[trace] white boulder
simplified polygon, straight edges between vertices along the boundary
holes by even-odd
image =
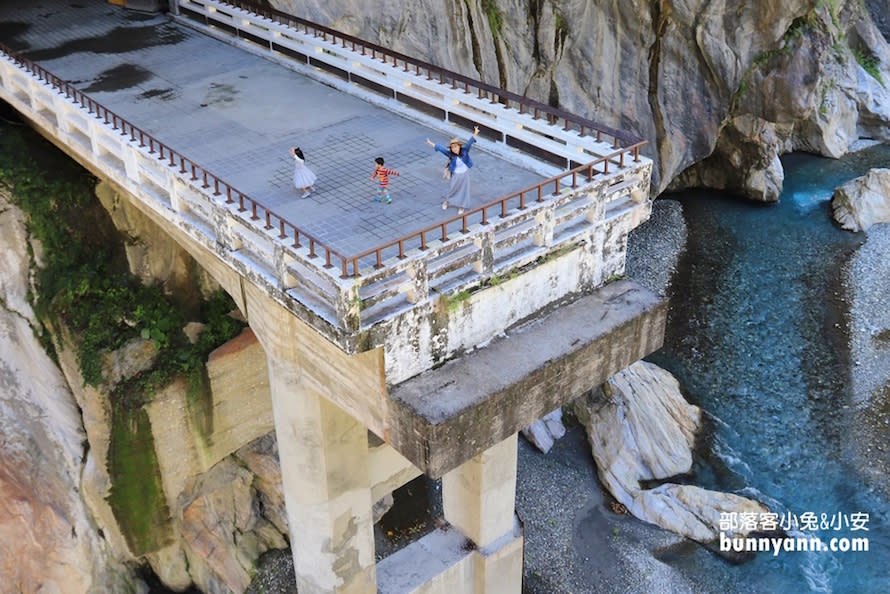
[[[575,413],[585,426],[600,480],[610,493],[636,517],[705,544],[714,542],[720,535],[721,513],[764,513],[769,510],[759,502],[739,496],[705,489],[696,486],[666,483],[652,489],[642,489],[641,481],[661,480],[690,473],[692,466],[692,452],[701,420],[701,410],[685,401],[679,389],[679,383],[670,373],[648,362],[640,361],[615,375],[601,388],[575,403]]]
[[[836,188],[831,203],[835,220],[845,229],[856,232],[861,231],[866,231],[874,224],[890,222],[890,169],[872,169],[865,175],[847,182]]]

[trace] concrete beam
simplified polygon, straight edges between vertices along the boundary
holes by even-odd
[[[371,489],[372,501],[376,502],[422,474],[422,472],[393,448],[371,432],[368,432],[369,449],[368,460]]]
[[[377,580],[378,594],[450,594],[458,592],[474,592],[474,569],[473,546],[463,534],[449,526],[445,526],[436,530],[385,558],[377,564]]]
[[[662,344],[667,311],[667,301],[632,281],[618,281],[605,286],[593,293],[536,318],[486,347],[465,355],[391,388],[391,425],[387,441],[416,466],[432,477],[437,478],[522,429],[544,415],[585,393],[618,371],[658,349]]]
[[[487,547],[479,548],[454,527],[447,524],[385,558],[377,564],[377,580],[378,594],[453,594],[459,592],[471,592],[477,594],[515,594],[521,592],[522,565],[524,540],[519,522],[515,520],[511,531]]]

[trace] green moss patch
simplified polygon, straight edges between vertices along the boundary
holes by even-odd
[[[77,339],[78,360],[85,383],[96,386],[102,385],[102,355],[119,348],[138,335],[153,341],[160,351],[154,368],[124,382],[116,391],[116,398],[134,406],[140,406],[180,374],[186,375],[195,394],[202,389],[204,363],[209,352],[238,334],[245,324],[227,315],[236,307],[225,293],[218,293],[200,305],[197,320],[206,325],[196,344],[191,344],[182,331],[186,321],[180,305],[159,286],[145,286],[127,271],[123,237],[116,229],[95,195],[96,179],[56,148],[27,127],[4,124],[0,126],[0,183],[12,189],[13,198],[27,215],[29,233],[43,244],[44,252],[40,268],[35,267],[37,295],[31,296],[40,319],[55,325],[64,324]]]
[[[161,481],[161,474],[155,451],[149,418],[144,409],[134,410],[118,404],[112,406],[112,430],[108,453],[108,467],[113,486],[107,500],[111,508],[132,553],[137,556],[158,550],[172,541],[172,531],[170,523],[170,513],[165,499]]]
[[[166,503],[150,424],[144,405],[179,376],[188,379],[190,414],[203,421],[195,425],[209,432],[211,401],[205,363],[210,352],[239,333],[246,324],[228,315],[236,308],[231,298],[221,291],[200,304],[194,319],[205,326],[194,345],[182,330],[187,320],[180,304],[160,286],[145,286],[127,270],[123,238],[94,194],[97,179],[28,127],[0,121],[0,183],[10,189],[13,200],[26,213],[29,234],[44,246],[39,265],[32,256],[36,292],[30,297],[40,320],[49,327],[68,329],[76,342],[79,367],[86,383],[99,387],[107,381],[102,374],[102,357],[138,336],[154,341],[158,351],[154,366],[120,382],[109,395],[113,415],[108,456],[108,471],[113,483],[108,501],[134,555],[157,550],[171,540],[170,513]],[[48,332],[42,332],[43,345],[54,355]]]

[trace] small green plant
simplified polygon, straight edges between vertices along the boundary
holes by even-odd
[[[555,26],[554,49],[555,52],[559,52],[561,48],[565,47],[565,42],[568,36],[568,25],[566,19],[561,13],[557,12],[555,15]]]
[[[883,87],[884,85],[880,71],[880,62],[877,57],[867,52],[861,48],[853,48],[851,50],[854,57],[857,62],[865,71],[879,82]]]
[[[468,300],[471,294],[468,290],[463,290],[448,298],[447,299],[447,303],[449,311],[453,312],[457,310],[464,301]]]
[[[833,42],[832,48],[832,52],[836,59],[842,61],[846,54],[846,45],[840,40]]]
[[[836,87],[836,82],[833,78],[823,82],[820,88],[821,96],[819,111],[822,115],[828,112],[829,101],[828,96],[830,91]]]
[[[556,249],[548,253],[542,258],[542,262],[549,262],[557,259],[567,254],[576,248],[576,244],[565,243],[561,245]]]
[[[816,7],[827,7],[832,21],[832,24],[836,30],[840,26],[839,19],[840,7],[839,0],[821,0]]]
[[[618,527],[613,527],[612,531],[613,537],[617,537],[616,538],[620,535],[620,528]]]
[[[497,0],[481,0],[481,7],[487,18],[491,32],[494,38],[498,38],[501,33],[503,22],[503,15],[497,4]]]
[[[739,104],[747,92],[750,79],[755,70],[763,69],[769,62],[780,50],[772,50],[768,51],[759,52],[754,58],[751,65],[745,71],[740,78],[738,86],[732,98],[731,103],[730,113],[735,112]],[[781,51],[789,53],[788,44],[786,44],[786,49]]]
[[[788,42],[800,39],[804,34],[808,30],[813,26],[812,16],[808,16],[806,17],[799,17],[793,20],[791,24],[783,37],[786,42],[786,46],[787,48]]]
[[[756,55],[753,61],[753,66],[757,68],[761,68],[767,65],[769,62],[778,52],[777,50],[761,51]]]

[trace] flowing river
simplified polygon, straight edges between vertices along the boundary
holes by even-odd
[[[695,484],[757,498],[786,518],[812,512],[821,522],[816,535],[827,543],[830,538],[868,538],[869,552],[796,552],[762,553],[749,563],[731,567],[708,552],[698,551],[685,560],[674,560],[687,575],[698,575],[709,592],[890,592],[890,527],[887,497],[862,477],[846,452],[859,434],[849,415],[853,406],[848,341],[847,295],[840,282],[843,265],[865,236],[842,230],[831,221],[830,200],[834,187],[875,167],[890,167],[890,147],[878,146],[836,161],[805,155],[789,155],[783,161],[786,172],[784,190],[777,205],[758,205],[709,192],[686,193],[672,196],[681,202],[688,229],[687,249],[672,280],[671,306],[664,348],[649,358],[678,376],[687,398],[708,412],[708,438],[696,464]],[[845,523],[855,514],[868,514],[867,530],[852,531]]]

